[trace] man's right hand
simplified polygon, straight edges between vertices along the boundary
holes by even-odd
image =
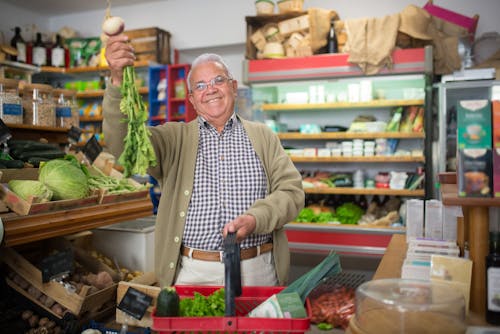
[[[118,86],[120,86],[122,82],[123,74],[123,68],[127,66],[133,66],[135,59],[134,49],[132,47],[128,42],[129,41],[128,37],[124,34],[118,34],[120,35],[108,37],[106,44],[105,56],[110,69],[111,75],[111,84]]]

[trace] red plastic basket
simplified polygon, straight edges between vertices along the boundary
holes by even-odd
[[[291,319],[277,318],[254,318],[246,317],[247,313],[271,296],[281,291],[285,287],[242,287],[242,295],[235,298],[236,313],[236,317],[156,317],[154,312],[152,316],[153,322],[152,329],[161,334],[175,332],[191,332],[193,331],[206,333],[213,332],[233,332],[243,333],[247,332],[288,333],[304,333],[310,329],[310,324],[311,310],[308,300],[306,303],[307,318],[295,318]],[[221,288],[218,286],[175,286],[180,299],[194,297],[194,291],[206,296]]]

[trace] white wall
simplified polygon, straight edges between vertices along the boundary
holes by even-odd
[[[50,27],[49,26],[50,22],[49,18],[41,16],[36,13],[24,10],[6,3],[0,1],[0,32],[2,32],[4,40],[0,39],[0,43],[10,44],[10,41],[14,33],[14,27],[19,26],[22,30],[21,34],[25,40],[30,40],[35,37],[31,32],[37,28],[41,31],[49,31]]]
[[[240,79],[241,63],[244,57],[246,36],[246,27],[245,16],[255,16],[254,0],[212,0],[208,1],[194,0],[164,0],[147,4],[119,7],[112,4],[111,13],[125,19],[127,29],[132,29],[155,26],[167,30],[172,34],[171,47],[180,50],[180,62],[189,62],[197,55],[208,50],[222,54],[234,70],[236,78]],[[6,34],[6,39],[10,41],[11,35],[10,29],[16,25],[29,25],[34,22],[43,29],[54,32],[65,26],[73,27],[84,37],[100,35],[101,24],[105,13],[105,4],[103,0],[103,9],[53,17],[39,17],[34,13],[19,10],[2,2],[0,13],[0,30]],[[381,1],[365,0],[304,0],[305,8],[317,7],[335,10],[342,19],[365,17],[377,17],[400,12],[409,4],[423,6],[427,0],[385,0]],[[500,31],[500,21],[498,17],[500,6],[500,0],[434,0],[435,4],[469,16],[480,14],[477,36],[488,31]]]

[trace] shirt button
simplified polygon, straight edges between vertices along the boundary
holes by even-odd
[[[185,190],[184,193],[185,196],[188,196],[189,194],[189,190]]]
[[[174,268],[174,264],[172,261],[169,265],[169,268],[172,269]]]
[[[181,211],[183,212],[180,212],[179,216],[180,214],[180,217],[184,217],[185,216],[185,212]]]
[[[176,236],[174,239],[174,242],[177,243],[180,241],[180,238]]]

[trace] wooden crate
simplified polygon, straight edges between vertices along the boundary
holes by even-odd
[[[117,305],[121,300],[130,286],[144,293],[149,296],[153,297],[152,305],[147,309],[145,314],[141,320],[129,317],[122,311],[117,308],[116,311],[116,322],[120,324],[127,323],[132,326],[147,327],[152,328],[152,313],[156,305],[156,300],[161,288],[152,284],[158,283],[154,273],[146,273],[142,276],[137,278],[132,281],[128,282],[123,281],[119,282],[117,290]]]
[[[52,281],[43,284],[42,277],[42,272],[29,260],[15,249],[6,247],[2,249],[1,257],[3,262],[14,272],[19,275],[30,284],[55,301],[75,315],[79,315],[89,312],[93,312],[99,309],[105,304],[116,300],[117,283],[89,295],[89,287],[85,285],[79,293],[70,292],[60,283]],[[119,281],[118,274],[102,263],[88,255],[85,251],[73,248],[75,259],[89,271],[95,273],[105,270],[109,273],[115,282]],[[56,316],[60,317],[31,296],[19,286],[11,280],[6,281],[13,288],[38,305],[42,307]],[[43,243],[36,248],[46,250],[60,248],[63,241],[56,239],[50,241],[54,248],[49,247],[46,243]]]
[[[277,24],[280,22],[302,16],[307,14],[307,12],[295,12],[297,13],[292,13],[272,15],[250,16],[245,17],[246,22],[247,26],[247,32],[246,49],[245,58],[250,60],[257,59],[257,49],[252,41],[252,35],[265,26],[269,24]]]
[[[147,28],[133,30],[129,30],[124,32],[129,38],[131,43],[134,48],[137,60],[142,61],[153,61],[162,64],[171,64],[170,51],[170,39],[171,35],[168,31],[155,27],[151,27]]]

